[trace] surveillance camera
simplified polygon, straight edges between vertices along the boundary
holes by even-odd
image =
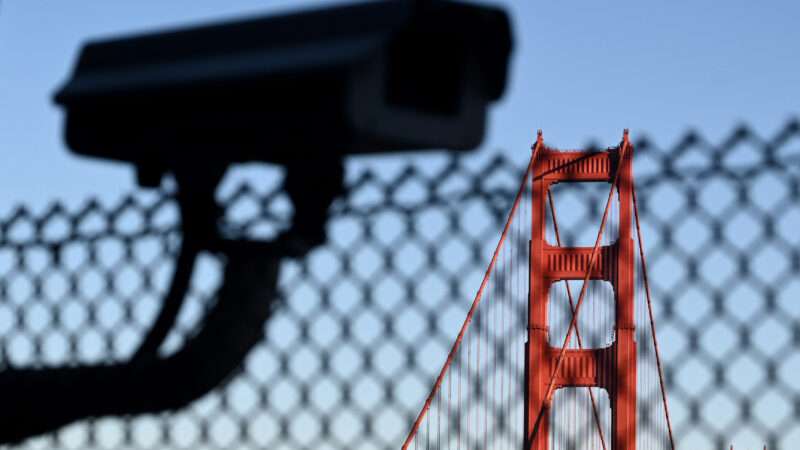
[[[57,93],[54,100],[66,109],[66,139],[70,149],[79,154],[133,163],[139,168],[169,170],[175,166],[195,163],[200,158],[220,164],[257,161],[284,164],[323,157],[433,149],[466,150],[478,146],[483,138],[488,104],[503,95],[512,42],[508,18],[501,9],[447,0],[418,2],[394,0],[353,5],[88,43],[82,50],[72,76]]]

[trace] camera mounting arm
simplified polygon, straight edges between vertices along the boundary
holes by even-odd
[[[251,349],[263,339],[263,326],[274,306],[280,262],[286,256],[300,256],[322,241],[327,208],[336,193],[341,192],[341,171],[334,164],[326,166],[326,175],[314,185],[322,188],[327,181],[332,189],[322,189],[323,196],[299,208],[300,220],[323,219],[310,225],[292,227],[280,238],[272,242],[253,241],[247,238],[224,236],[219,226],[223,211],[214,199],[215,190],[224,173],[224,168],[198,165],[189,173],[178,171],[174,174],[178,186],[176,197],[181,216],[182,240],[171,283],[156,319],[128,362],[102,365],[81,365],[62,368],[25,369],[7,369],[0,372],[0,390],[3,394],[4,408],[0,409],[0,421],[14,426],[0,427],[0,442],[7,443],[52,430],[76,420],[97,416],[153,413],[181,408],[216,387],[237,369]],[[218,293],[216,303],[198,327],[198,333],[189,339],[179,351],[166,357],[160,355],[159,350],[171,330],[185,300],[197,256],[202,250],[219,254],[225,259],[223,284]],[[291,175],[287,183],[293,198],[309,199],[309,189],[298,191]]]
[[[286,257],[301,256],[324,241],[328,207],[343,191],[343,160],[346,155],[441,149],[460,151],[474,148],[482,142],[489,104],[499,99],[504,91],[512,43],[508,16],[500,9],[451,0],[389,0],[94,42],[84,46],[73,74],[54,99],[66,110],[65,138],[70,149],[79,154],[133,164],[143,186],[157,186],[165,173],[176,179],[183,236],[173,278],[157,318],[131,358],[121,363],[47,368],[6,368],[0,372],[0,394],[5,408],[0,409],[0,443],[14,442],[87,417],[152,413],[183,407],[222,383],[238,368],[250,350],[260,341],[275,298],[280,261]],[[284,187],[296,210],[290,227],[270,243],[230,235],[220,226],[225,209],[215,201],[215,191],[228,166],[248,162],[278,163],[286,169]],[[198,328],[173,355],[158,354],[183,304],[198,254],[207,251],[224,257],[224,277],[215,303]]]

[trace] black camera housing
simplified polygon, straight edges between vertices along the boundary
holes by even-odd
[[[483,139],[488,104],[500,98],[505,88],[512,41],[508,16],[497,8],[446,0],[419,2],[392,0],[338,7],[89,43],[83,48],[71,78],[55,95],[55,101],[66,109],[66,142],[78,154],[134,163],[140,170],[165,169],[203,161],[224,164],[256,161],[289,164],[346,155],[432,149],[466,150],[478,146]]]

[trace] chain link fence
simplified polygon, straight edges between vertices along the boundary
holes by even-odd
[[[280,306],[266,326],[264,342],[250,354],[237,377],[185,410],[168,414],[123,418],[103,418],[71,425],[53,434],[28,440],[20,448],[141,448],[398,449],[444,358],[488,262],[524,167],[499,154],[459,157],[443,160],[394,164],[388,172],[377,166],[350,175],[348,196],[336,204],[329,226],[330,243],[301,260],[287,260],[282,266]],[[645,140],[636,141],[635,170],[661,345],[664,353],[671,411],[680,448],[694,449],[767,444],[772,449],[792,449],[800,436],[800,189],[800,125],[793,120],[772,138],[763,138],[742,126],[717,145],[692,132],[670,149]],[[21,207],[0,216],[0,368],[117,362],[130,356],[154,318],[170,277],[179,238],[177,209],[169,192],[138,193],[111,205],[90,201],[78,209],[55,204],[45,211],[33,212]],[[222,193],[230,225],[267,238],[286,225],[292,209],[277,185],[260,186],[251,182],[226,186]],[[220,261],[205,255],[198,265],[189,299],[162,352],[173,352],[200,321],[220,282]],[[567,246],[596,233],[603,192],[587,186],[570,192],[555,192]]]

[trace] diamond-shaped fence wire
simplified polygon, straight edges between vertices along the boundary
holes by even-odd
[[[368,168],[351,178],[348,196],[336,205],[329,226],[330,242],[302,259],[283,262],[280,306],[265,327],[265,340],[251,352],[240,372],[229,383],[183,410],[167,414],[124,418],[104,418],[78,423],[20,445],[29,448],[141,448],[398,449],[444,358],[488,262],[524,167],[499,154],[495,158],[455,157],[431,170],[410,161],[390,176]],[[792,121],[773,137],[763,138],[743,127],[718,144],[691,133],[670,149],[642,140],[636,143],[635,170],[660,341],[665,360],[670,403],[679,448],[723,448],[731,441],[790,450],[800,440],[800,125]],[[34,213],[21,207],[0,216],[0,369],[118,361],[129,357],[154,317],[171,274],[179,233],[177,208],[168,192],[135,194],[111,206],[92,201],[75,210],[55,204],[46,211]],[[254,234],[269,235],[286,222],[287,202],[276,187],[265,191],[246,183],[225,193],[230,221]],[[568,191],[553,191],[564,217],[560,222],[566,245],[592,238],[601,212],[603,192],[587,184]],[[197,324],[220,282],[220,262],[210,255],[200,261],[188,301],[164,350],[173,351]]]

